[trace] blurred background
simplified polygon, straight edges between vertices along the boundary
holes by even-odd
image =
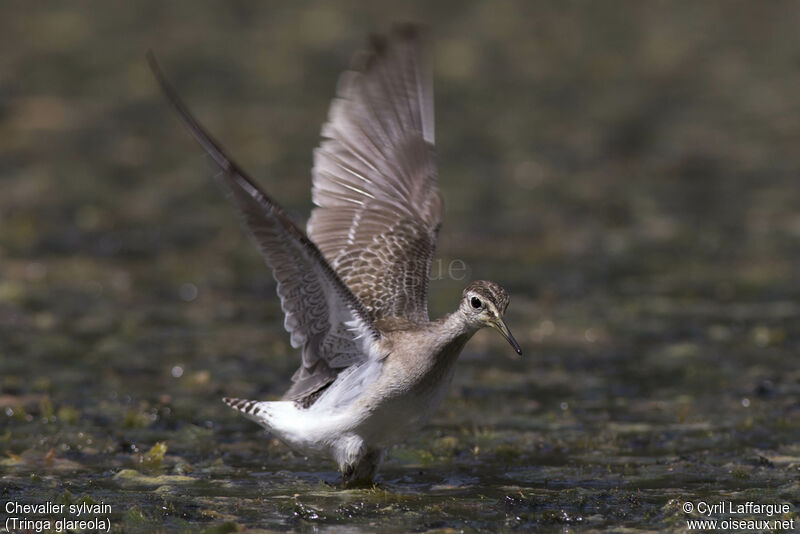
[[[4,501],[103,500],[113,506],[112,526],[119,531],[332,527],[345,524],[364,531],[389,522],[399,530],[443,528],[683,528],[683,500],[737,498],[797,503],[800,429],[800,283],[800,98],[800,10],[794,2],[517,2],[252,2],[4,3],[0,32],[0,493]],[[513,295],[506,319],[526,354],[516,361],[499,335],[481,331],[465,349],[451,393],[431,425],[391,455],[378,490],[339,492],[333,466],[295,456],[218,402],[221,395],[270,399],[282,395],[299,358],[289,345],[272,278],[212,179],[215,170],[161,96],[143,57],[150,48],[187,104],[244,168],[303,225],[309,213],[312,154],[340,73],[372,32],[386,32],[399,20],[427,23],[433,37],[439,179],[447,207],[438,256],[443,271],[431,285],[432,317],[454,310],[465,282],[445,273],[452,260],[465,262],[469,279],[496,279]]]

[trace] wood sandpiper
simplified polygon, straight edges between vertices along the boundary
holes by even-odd
[[[469,338],[483,326],[495,328],[520,355],[520,348],[502,319],[510,298],[502,286],[490,281],[474,281],[465,288],[457,311],[431,322],[427,307],[429,272],[443,215],[434,159],[434,118],[432,77],[425,31],[416,25],[396,27],[388,38],[371,38],[370,50],[356,56],[352,68],[342,75],[314,156],[311,197],[315,205],[305,233],[286,212],[256,185],[194,118],[165,79],[151,53],[148,57],[153,71],[164,92],[196,140],[222,170],[219,179],[258,248],[273,272],[292,346],[302,351],[302,361],[283,400],[271,402],[226,398],[222,400],[262,426],[300,454],[334,458],[347,485],[371,482],[388,449],[424,425],[441,403],[452,380],[455,362]]]

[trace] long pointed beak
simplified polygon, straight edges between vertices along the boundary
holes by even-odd
[[[500,332],[500,333],[511,345],[519,356],[523,354],[521,348],[511,333],[503,318],[501,317],[491,324]]]

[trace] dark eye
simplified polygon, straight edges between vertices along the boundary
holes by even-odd
[[[481,307],[483,305],[482,304],[481,300],[476,297],[472,297],[471,300],[471,304],[473,308],[477,309]]]

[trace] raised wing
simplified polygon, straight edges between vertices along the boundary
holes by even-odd
[[[308,234],[340,277],[364,305],[373,321],[388,317],[399,317],[417,322],[428,322],[427,299],[428,277],[441,219],[442,206],[436,183],[437,174],[434,159],[434,120],[431,72],[423,30],[414,26],[396,28],[388,40],[373,38],[371,51],[356,57],[353,68],[342,75],[322,133],[323,141],[314,154],[312,199],[316,206],[308,223]]]
[[[335,379],[339,371],[355,363],[364,361],[369,357],[381,358],[376,345],[381,337],[364,307],[337,275],[314,244],[290,219],[281,207],[276,204],[226,155],[221,147],[193,117],[163,76],[154,57],[148,53],[150,65],[164,92],[196,139],[222,170],[219,180],[223,185],[248,230],[273,272],[285,317],[285,328],[291,335],[292,347],[302,348],[302,365],[293,378],[294,384],[286,395],[288,399],[301,401],[314,397],[315,393]]]

